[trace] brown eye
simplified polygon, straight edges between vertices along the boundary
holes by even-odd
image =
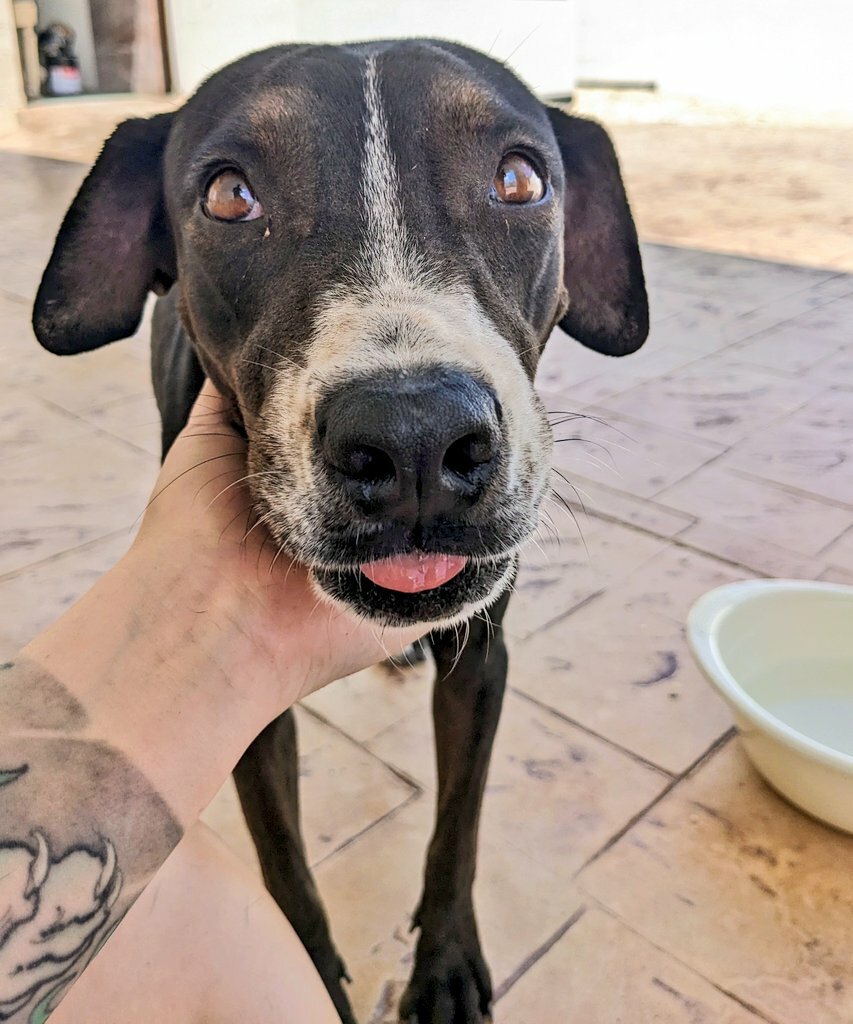
[[[516,153],[511,153],[503,158],[494,180],[494,188],[497,199],[503,203],[522,204],[537,202],[545,196],[545,185],[532,164],[523,155]]]
[[[255,197],[245,179],[240,173],[234,170],[226,170],[217,175],[209,185],[203,204],[203,209],[208,216],[216,220],[230,222],[253,220],[261,216],[263,212],[261,205]]]

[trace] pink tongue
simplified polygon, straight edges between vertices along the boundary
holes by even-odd
[[[466,556],[419,553],[408,555],[402,555],[387,559],[362,564],[360,568],[363,574],[376,585],[391,590],[406,593],[414,593],[437,588],[460,573],[468,561]]]

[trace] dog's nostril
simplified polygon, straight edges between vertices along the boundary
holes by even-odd
[[[354,479],[365,482],[375,482],[394,479],[396,475],[395,467],[391,458],[379,448],[367,445],[363,445],[351,449],[347,454],[343,465],[339,467],[347,475]]]
[[[458,439],[451,444],[446,451],[443,460],[443,468],[459,477],[467,477],[478,467],[491,462],[495,455],[495,448],[493,440],[488,434],[480,433],[470,433]]]

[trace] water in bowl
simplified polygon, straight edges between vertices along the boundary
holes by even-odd
[[[794,660],[759,671],[750,682],[748,689],[752,696],[773,715],[800,733],[843,754],[853,755],[853,663],[846,659]]]

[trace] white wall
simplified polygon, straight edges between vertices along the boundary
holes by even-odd
[[[0,0],[0,131],[5,131],[16,125],[16,114],[25,102],[17,36],[11,3]]]
[[[853,113],[853,0],[243,0],[237,9],[225,0],[167,0],[171,54],[177,90],[189,91],[214,70],[240,54],[282,41],[339,41],[411,35],[432,35],[464,41],[507,59],[528,83],[547,96],[571,93],[575,78],[618,81],[652,81],[665,92],[754,110],[784,108],[809,114]]]
[[[504,60],[511,55],[510,63],[534,88],[546,95],[569,95],[576,76],[576,0],[244,0],[239,8],[222,0],[168,0],[167,21],[175,89],[188,92],[214,70],[243,53],[279,43],[296,41],[339,42],[376,38],[421,35],[455,39],[485,50]]]
[[[784,108],[817,114],[837,112],[853,114],[853,0],[605,0],[580,0],[579,37],[579,75],[585,79],[655,81],[662,91],[755,109]]]

